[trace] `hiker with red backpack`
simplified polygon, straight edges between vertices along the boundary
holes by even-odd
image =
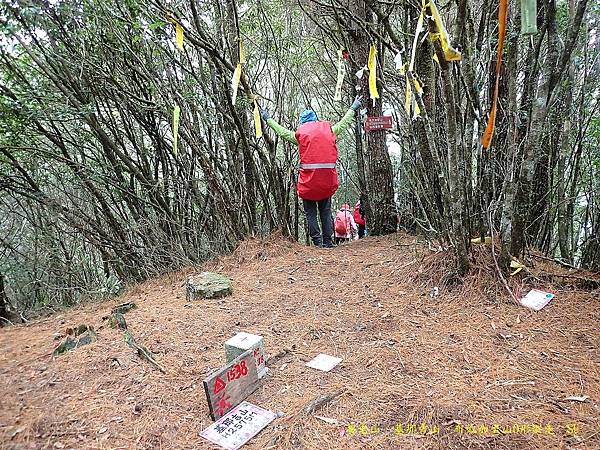
[[[298,196],[302,198],[310,236],[315,246],[320,247],[332,247],[333,224],[331,214],[331,198],[338,188],[339,184],[336,168],[338,153],[336,143],[336,137],[345,130],[352,122],[357,111],[361,106],[361,97],[357,96],[351,107],[340,121],[333,125],[327,121],[320,121],[314,111],[309,109],[302,112],[300,116],[300,125],[295,132],[285,128],[272,119],[266,110],[261,109],[261,117],[275,132],[279,136],[287,141],[299,146],[300,162],[300,169],[297,186]],[[317,220],[317,210],[320,217],[322,231]]]
[[[347,203],[344,203],[338,211],[337,211],[335,219],[335,241],[337,246],[343,242],[347,242],[353,239],[357,238],[357,226],[354,220],[350,207]]]
[[[354,208],[354,220],[358,227],[358,238],[360,239],[364,237],[366,228],[366,222],[363,208],[359,199]]]

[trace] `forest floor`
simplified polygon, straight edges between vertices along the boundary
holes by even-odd
[[[263,335],[269,359],[270,372],[263,384],[248,399],[251,403],[283,414],[246,445],[243,449],[470,449],[600,449],[600,311],[597,304],[600,291],[576,286],[579,280],[549,274],[574,275],[566,268],[534,258],[535,266],[507,280],[517,298],[535,287],[555,293],[555,299],[538,313],[517,305],[497,278],[489,245],[477,245],[473,253],[474,269],[459,285],[446,278],[452,265],[451,258],[402,233],[380,238],[371,237],[332,249],[311,248],[275,237],[243,242],[235,253],[201,267],[226,273],[234,282],[234,295],[222,299],[186,301],[184,286],[189,270],[163,276],[128,289],[121,297],[105,302],[85,305],[24,325],[0,329],[0,447],[10,449],[216,449],[198,433],[211,424],[202,381],[214,369],[225,364],[223,342],[240,330]],[[103,321],[115,304],[133,300],[139,307],[124,315],[137,341],[150,349],[167,372],[163,374],[136,355],[123,339],[123,334]],[[84,323],[95,327],[99,340],[53,359],[52,352],[67,328]],[[326,374],[304,365],[320,352],[344,358],[341,364]],[[342,392],[315,414],[302,414],[303,408],[318,396]],[[335,425],[314,415],[338,420]]]

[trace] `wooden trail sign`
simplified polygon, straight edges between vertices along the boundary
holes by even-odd
[[[379,130],[390,129],[393,127],[392,116],[374,116],[372,117],[368,117],[365,122],[364,128],[366,132]]]
[[[214,421],[219,419],[244,400],[258,387],[259,383],[256,361],[253,353],[254,349],[250,349],[242,354],[222,368],[214,372],[208,377],[203,382],[211,416]]]

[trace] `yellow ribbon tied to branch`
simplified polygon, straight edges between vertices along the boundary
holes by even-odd
[[[167,13],[167,20],[175,26],[175,39],[177,46],[181,52],[185,48],[183,47],[184,39],[184,31],[183,27],[175,17],[169,13],[168,15]]]
[[[234,106],[236,101],[242,72],[242,65],[247,62],[245,49],[242,40],[238,38],[239,44],[239,61],[234,71],[232,82],[232,103]],[[253,119],[256,137],[259,138],[263,136],[263,134],[260,113],[260,109],[257,102],[258,96],[249,93],[249,97],[253,104]]]
[[[398,70],[400,74],[400,75],[404,76],[405,75],[407,70],[408,64],[403,62],[402,53],[404,51],[399,51],[396,55],[394,59],[396,70]]]
[[[245,64],[246,62],[246,54],[244,46],[240,38],[239,40],[239,63],[241,64]]]
[[[246,64],[246,55],[244,47],[240,38],[239,40],[239,61],[234,72],[232,80],[232,104],[235,105],[242,72],[242,64]]]
[[[430,0],[429,5],[435,22],[438,30],[437,37],[440,41],[441,45],[446,61],[461,61],[461,53],[450,45],[450,41],[449,36],[446,30],[438,10],[433,0]],[[432,40],[434,40],[434,36],[431,36]]]
[[[423,92],[419,82],[414,78],[413,79],[412,87],[408,73],[405,76],[406,85],[405,104],[405,109],[408,115],[411,116],[411,107],[413,112],[412,118],[414,119],[421,116],[421,111],[418,103],[416,100],[416,96],[413,95],[412,91],[413,85],[416,92],[416,95],[421,96]]]
[[[526,266],[521,263],[517,260],[513,258],[510,263],[510,268],[515,270],[509,274],[512,276],[513,276],[520,272],[521,270],[526,269]]]
[[[413,102],[412,95],[412,90],[410,86],[410,81],[408,78],[408,73],[406,76],[406,93],[404,101],[404,108],[406,111],[406,115],[407,113],[410,117],[410,106],[411,108]]]
[[[417,96],[422,96],[423,92],[423,90],[420,84],[414,76],[413,78],[413,83]],[[421,113],[421,111],[418,103],[415,98],[414,100],[413,98],[413,108],[414,112],[413,119],[417,118],[415,117],[420,117]]]
[[[368,59],[369,81],[369,91],[371,99],[378,99],[379,95],[376,84],[376,57],[377,51],[374,45],[371,45]]]
[[[254,104],[253,115],[254,122],[255,132],[256,137],[259,138],[263,136],[262,127],[261,122],[260,111],[257,100],[259,96],[254,96],[253,100]]]
[[[184,31],[182,26],[178,22],[175,24],[176,30],[176,42],[178,47],[182,52],[184,48],[183,43],[184,45]]]
[[[239,87],[242,70],[242,67],[240,63],[238,63],[234,72],[232,80],[232,104],[235,105],[237,97],[238,87]]]
[[[410,86],[410,81],[408,76],[406,73],[405,78],[406,83],[405,102],[405,109],[407,114],[410,115],[411,110],[412,98],[412,90]]]
[[[177,155],[178,151],[178,133],[180,118],[180,108],[178,104],[175,104],[173,111],[173,123],[172,127],[173,137],[173,151],[174,155]]]
[[[343,54],[343,50],[338,50],[337,55],[338,53],[337,70],[337,79],[334,97],[334,101],[340,101],[342,98],[342,88],[346,70],[345,69]]]

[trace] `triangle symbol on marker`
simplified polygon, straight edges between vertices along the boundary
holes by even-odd
[[[225,388],[226,386],[225,382],[219,377],[216,378],[214,388],[214,393],[216,394]]]

